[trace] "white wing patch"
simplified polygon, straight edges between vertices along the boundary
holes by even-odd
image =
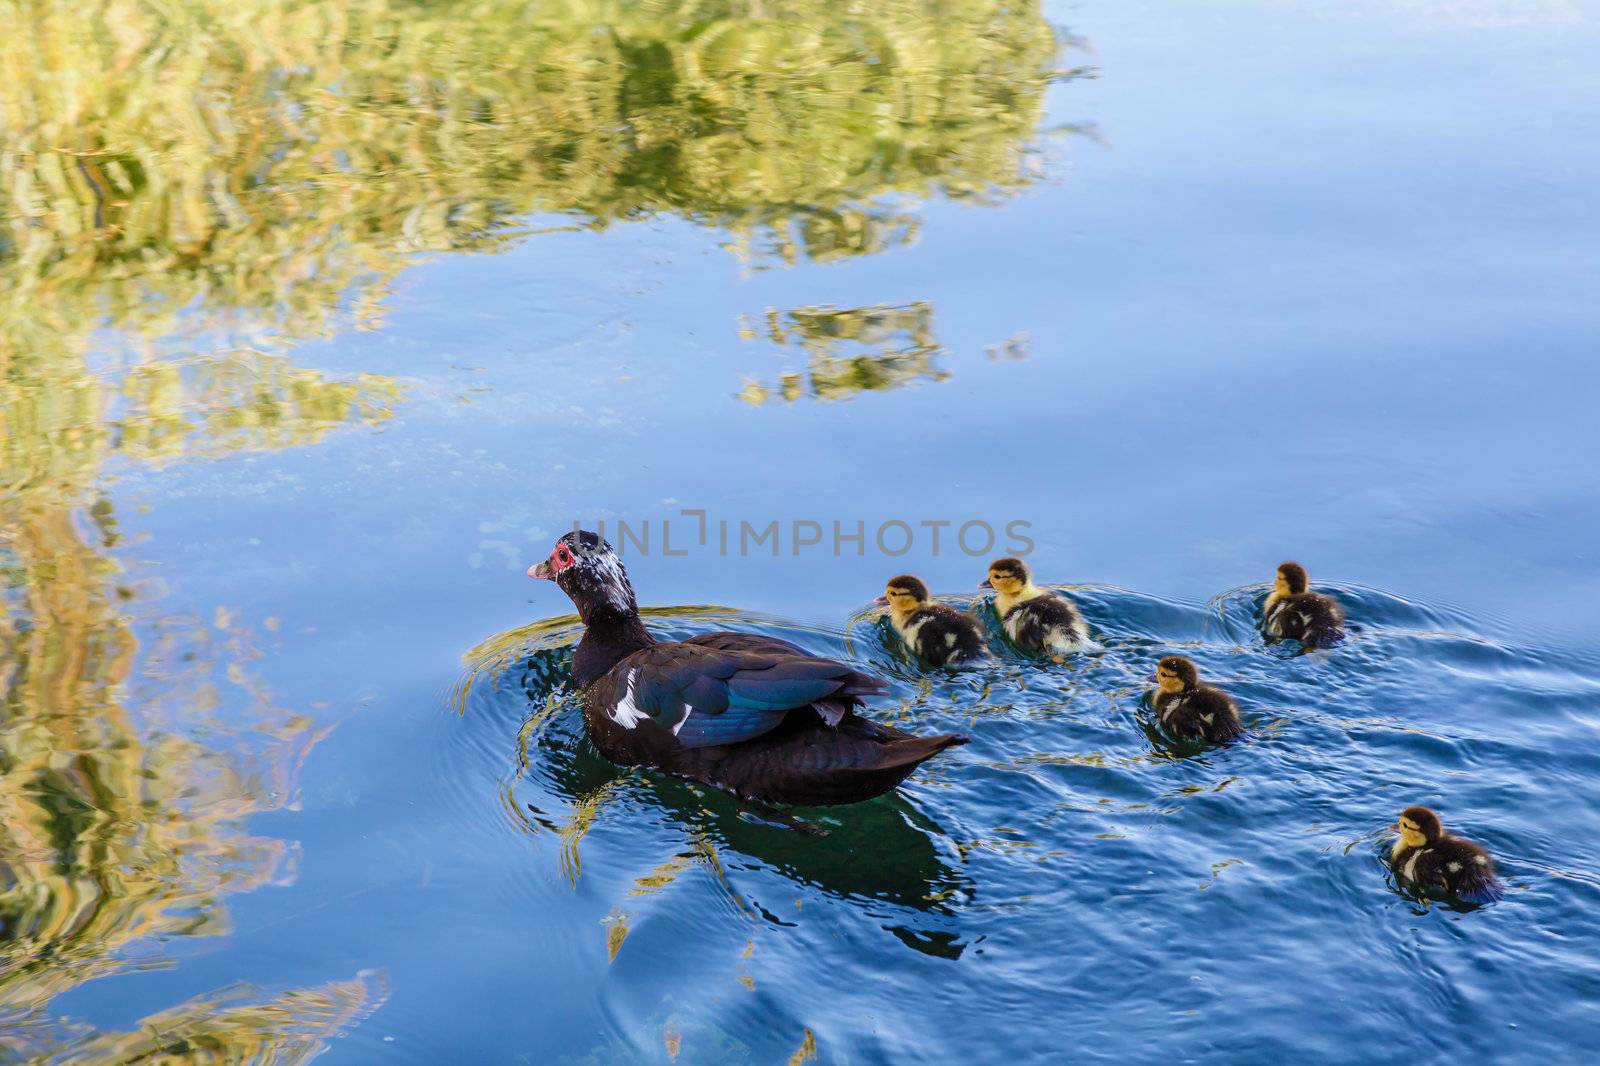
[[[611,714],[612,719],[627,729],[632,730],[643,720],[650,716],[637,706],[634,696],[634,684],[639,672],[636,668],[625,675],[622,695]],[[682,723],[673,729],[674,734]]]

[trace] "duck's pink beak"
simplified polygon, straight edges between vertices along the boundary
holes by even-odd
[[[883,607],[889,606],[889,601],[887,596],[880,596],[875,599],[874,603],[878,606]]]
[[[992,590],[993,586],[991,580],[986,579],[982,581],[978,587],[981,589],[988,589]]]
[[[528,569],[527,576],[531,578],[538,579],[553,580],[554,575],[549,566],[547,561],[541,561]]]

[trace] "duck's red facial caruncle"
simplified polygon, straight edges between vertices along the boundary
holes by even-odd
[[[538,579],[555,580],[558,573],[576,564],[576,559],[565,542],[558,542],[555,548],[546,560],[535,565],[526,572],[528,577]]]

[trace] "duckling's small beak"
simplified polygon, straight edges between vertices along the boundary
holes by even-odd
[[[541,561],[528,569],[527,574],[529,578],[549,580],[553,580],[554,576],[549,566],[547,561]]]
[[[993,586],[991,581],[985,578],[978,587],[981,589],[988,589],[992,590]]]
[[[888,596],[878,596],[874,602],[876,606],[885,607],[889,606]]]

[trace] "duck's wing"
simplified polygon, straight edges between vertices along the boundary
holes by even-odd
[[[686,641],[653,645],[627,658],[622,665],[619,709],[647,716],[673,733],[684,747],[704,747],[739,743],[759,736],[777,727],[791,711],[820,704],[816,710],[831,724],[836,724],[847,705],[862,696],[885,690],[883,683],[842,663],[809,655],[788,642],[742,634],[712,634]]]
[[[681,643],[706,647],[721,651],[734,652],[756,652],[779,653],[804,657],[814,657],[795,644],[777,638],[759,634],[739,632],[715,632],[692,636]]]

